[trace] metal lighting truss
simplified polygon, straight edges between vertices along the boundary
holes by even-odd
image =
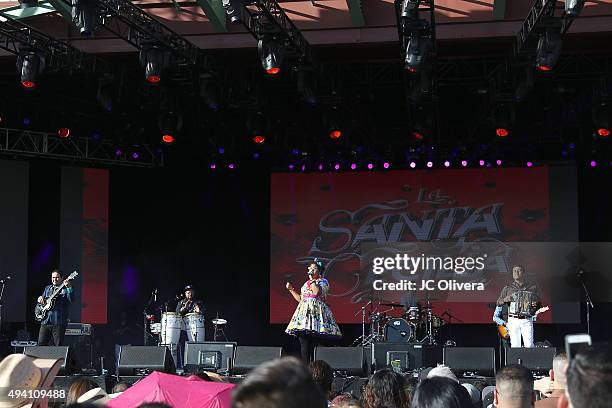
[[[117,145],[109,140],[94,141],[88,138],[71,136],[67,138],[61,138],[51,133],[4,128],[0,128],[0,154],[24,158],[37,157],[59,159],[95,164],[108,165],[116,165],[138,167],[157,167],[163,165],[163,156],[146,145],[139,145],[133,148],[138,150],[138,158],[134,159],[130,154],[131,150],[122,148],[119,155]]]

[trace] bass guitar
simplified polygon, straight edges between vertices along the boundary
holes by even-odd
[[[59,294],[66,286],[65,280],[61,285],[54,290],[53,293],[44,300],[44,303],[37,303],[35,307],[34,315],[36,320],[40,322],[44,320],[47,316],[49,312],[53,307],[56,299]],[[78,272],[75,271],[69,275],[66,280],[73,280],[78,276]]]
[[[506,340],[510,338],[509,332],[506,326],[504,325],[497,325],[497,330],[499,335],[502,339],[506,339]],[[535,316],[536,316],[540,313],[550,310],[549,306],[546,306],[539,309],[535,312]]]

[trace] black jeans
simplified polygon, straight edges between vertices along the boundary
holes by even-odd
[[[58,346],[62,345],[66,329],[66,324],[49,325],[41,324],[39,332],[38,341],[38,346],[48,346],[51,339],[53,340],[51,345]]]

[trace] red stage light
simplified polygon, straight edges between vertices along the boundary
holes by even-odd
[[[146,80],[150,83],[151,83],[155,84],[160,82],[161,81],[161,77],[156,75],[151,75],[146,78]]]
[[[495,132],[498,137],[505,137],[509,135],[509,131],[507,129],[503,128],[497,128]]]
[[[57,132],[58,136],[61,138],[65,138],[69,137],[70,133],[70,130],[71,129],[63,127],[65,128],[60,128]]]
[[[252,139],[253,143],[260,145],[264,143],[266,139],[266,137],[261,135],[256,135],[255,137],[254,135]]]
[[[332,139],[339,139],[342,135],[342,131],[340,130],[333,130],[329,133],[329,137]]]
[[[22,85],[23,87],[28,89],[32,89],[36,87],[36,84],[34,82],[25,80],[27,81],[22,81]]]
[[[162,141],[167,144],[172,144],[175,140],[173,136],[168,134],[164,134],[162,137]]]
[[[548,72],[552,71],[553,68],[549,66],[545,65],[539,65],[538,64],[537,69],[543,72]]]
[[[604,128],[600,128],[596,130],[599,137],[606,138],[610,136],[611,134],[611,133],[610,129]]]
[[[276,67],[272,67],[274,68],[267,69],[266,72],[270,75],[278,75],[276,74],[280,73],[280,68]]]
[[[416,140],[420,141],[424,139],[424,135],[421,133],[417,131],[414,131],[412,134],[413,138]]]
[[[405,68],[407,69],[406,70],[411,73],[417,73],[417,69],[415,67],[409,66]]]

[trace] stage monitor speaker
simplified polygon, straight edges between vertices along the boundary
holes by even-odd
[[[234,354],[237,344],[234,342],[186,342],[184,358],[185,366],[184,368],[186,372],[196,372],[201,369],[209,371],[230,371],[234,360]]]
[[[234,374],[245,374],[247,373],[262,363],[281,357],[283,351],[282,347],[243,346],[236,347],[234,365],[232,372]]]
[[[443,360],[445,365],[449,367],[456,373],[458,377],[462,376],[466,373],[471,373],[483,376],[495,376],[495,349],[492,347],[444,347]]]
[[[545,374],[552,368],[553,359],[556,353],[556,347],[528,348],[524,348],[505,348],[505,365],[516,364],[520,364],[532,371]]]
[[[29,356],[46,359],[53,359],[64,358],[58,375],[69,375],[77,371],[77,365],[70,347],[68,346],[35,346],[31,347],[25,347],[23,353]]]
[[[438,346],[429,346],[420,344],[387,342],[373,343],[372,356],[372,362],[374,370],[394,366],[402,371],[409,371],[427,367],[435,367],[438,363],[442,362],[442,349]]]
[[[145,375],[151,372],[156,371],[171,373],[175,372],[174,360],[173,360],[169,349],[165,346],[130,346],[126,345],[121,347],[118,366],[118,371],[120,376],[124,376]]]
[[[366,369],[366,359],[365,354],[367,349],[360,347],[316,347],[314,356],[315,360],[322,360],[327,362],[335,372],[339,372],[345,375],[356,376],[366,376],[369,370]]]

